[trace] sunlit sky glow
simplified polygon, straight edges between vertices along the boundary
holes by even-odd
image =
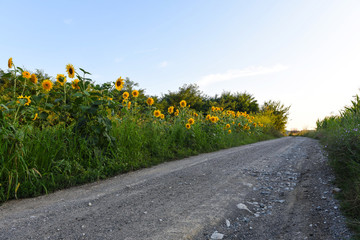
[[[345,105],[349,105],[353,95],[360,93],[360,1],[356,0],[256,1],[229,0],[129,1],[21,1],[2,1],[1,5],[0,24],[2,33],[0,43],[0,68],[6,70],[8,57],[12,57],[16,65],[25,67],[29,70],[41,69],[53,76],[59,73],[65,73],[65,65],[71,63],[92,73],[92,78],[98,83],[114,81],[120,76],[127,77],[136,82],[149,94],[161,96],[169,90],[175,91],[184,84],[197,83],[205,94],[212,96],[226,91],[251,93],[261,105],[266,100],[280,101],[287,106],[291,105],[290,118],[287,129],[315,128],[316,120],[329,115],[338,113]]]

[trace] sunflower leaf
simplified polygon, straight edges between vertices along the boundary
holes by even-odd
[[[90,75],[92,74],[88,72],[81,68],[79,68],[84,74],[88,74]]]

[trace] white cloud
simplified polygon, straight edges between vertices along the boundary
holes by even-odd
[[[254,66],[242,69],[235,69],[229,70],[225,73],[211,74],[201,77],[201,79],[196,83],[200,86],[206,86],[210,84],[218,82],[222,82],[231,80],[244,77],[269,74],[283,71],[287,69],[288,69],[288,67],[281,64],[279,64],[269,67],[258,66],[256,67]]]
[[[166,61],[164,61],[160,63],[159,66],[159,67],[164,68],[168,66],[168,62]]]
[[[69,24],[68,25],[72,23],[73,20],[71,19],[66,19],[63,21],[65,24]]]

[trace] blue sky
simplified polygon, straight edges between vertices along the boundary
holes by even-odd
[[[336,113],[351,102],[352,97],[360,91],[360,1],[356,0],[266,1],[219,0],[195,1],[144,1],[19,1],[1,1],[0,27],[2,32],[0,43],[0,68],[6,69],[8,57],[12,57],[16,66],[23,66],[30,70],[41,69],[53,76],[59,73],[65,73],[65,65],[71,63],[92,73],[93,80],[99,83],[114,81],[120,76],[127,77],[136,82],[149,94],[160,96],[170,90],[174,91],[184,84],[197,83],[204,93],[212,96],[226,91],[251,93],[261,104],[267,100],[280,101],[287,106],[291,105],[288,129],[314,128],[316,120]]]

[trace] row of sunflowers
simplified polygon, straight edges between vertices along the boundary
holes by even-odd
[[[66,74],[59,74],[53,79],[45,74],[33,73],[15,65],[11,57],[8,61],[8,71],[0,73],[0,138],[2,142],[0,149],[0,202],[12,198],[34,196],[77,184],[101,179],[115,174],[153,165],[171,159],[257,141],[269,138],[266,134],[267,125],[260,122],[261,117],[243,112],[238,112],[214,106],[205,113],[195,111],[185,99],[166,109],[156,108],[156,98],[147,96],[139,89],[129,89],[121,76],[112,84],[96,85],[89,77],[90,73],[81,68],[76,70],[72,64],[66,65]]]

